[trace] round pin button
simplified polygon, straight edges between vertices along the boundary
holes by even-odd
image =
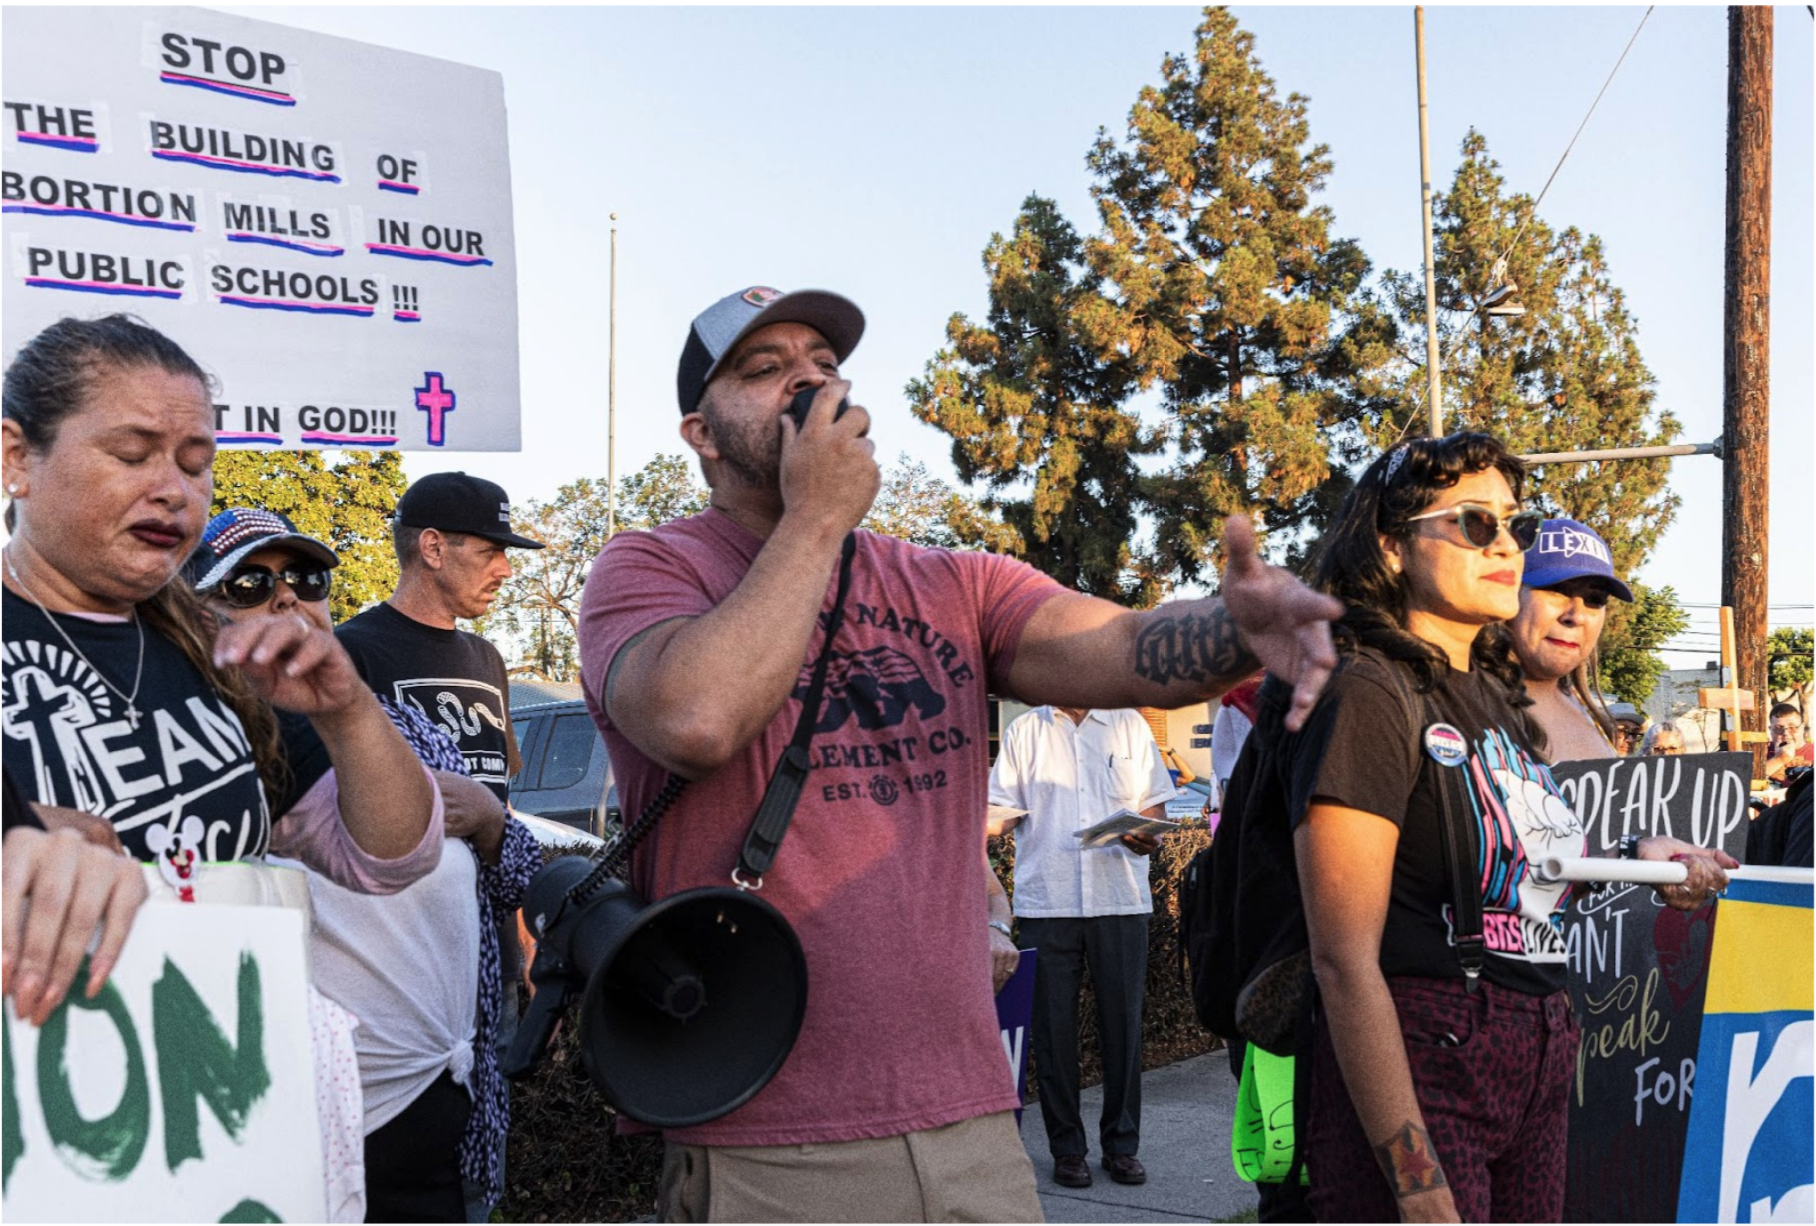
[[[1435,762],[1448,767],[1460,766],[1467,758],[1467,741],[1455,727],[1445,723],[1437,723],[1428,727],[1422,735],[1426,752]]]

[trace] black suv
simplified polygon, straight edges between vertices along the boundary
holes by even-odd
[[[510,783],[509,798],[515,808],[610,840],[622,826],[613,774],[606,748],[582,700],[575,699],[514,707],[511,714],[523,767]]]

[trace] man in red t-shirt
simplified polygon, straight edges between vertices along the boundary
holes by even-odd
[[[994,1016],[982,848],[987,795],[987,694],[1009,694],[1032,704],[1175,708],[1210,699],[1263,666],[1296,685],[1293,727],[1305,717],[1336,660],[1327,625],[1341,607],[1259,560],[1247,521],[1231,520],[1222,599],[1179,602],[1140,614],[1064,588],[1024,564],[1000,556],[926,549],[858,530],[851,582],[810,755],[812,771],[762,895],[791,921],[806,953],[810,990],[803,1029],[782,1071],[746,1105],[709,1124],[668,1131],[659,1210],[664,1220],[1039,1220],[1034,1178],[1010,1112],[1018,1105]],[[677,374],[681,435],[698,456],[713,498],[708,512],[608,542],[591,568],[578,629],[585,699],[608,744],[627,813],[639,813],[672,775],[695,781],[669,808],[632,861],[633,883],[653,901],[696,886],[725,883],[778,756],[790,739],[832,599],[841,543],[867,513],[881,483],[863,407],[840,410],[852,387],[838,372],[864,330],[859,308],[834,293],[750,288],[722,299],[693,320]],[[803,426],[787,412],[801,390],[818,389]]]

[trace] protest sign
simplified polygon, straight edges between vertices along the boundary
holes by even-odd
[[[1699,1074],[1689,1120],[1688,1153],[1676,1208],[1678,1221],[1809,1223],[1816,1212],[1816,1136],[1812,1136],[1814,1040],[1811,883],[1743,880],[1733,881],[1719,908],[1697,1063]]]
[[[1712,904],[1687,914],[1664,907],[1651,887],[1616,884],[1576,898],[1565,916],[1565,942],[1573,1002],[1583,1033],[1571,1092],[1565,1219],[1580,1221],[1668,1221],[1674,1219],[1695,1077],[1703,1000],[1717,910]],[[1624,833],[1668,835],[1705,846],[1723,846],[1737,856],[1745,845],[1750,754],[1719,754],[1600,759],[1556,764],[1551,773],[1584,822],[1590,855],[1612,855]]]
[[[1037,949],[1023,949],[1015,973],[996,994],[996,1007],[1002,1040],[1011,1075],[1015,1080],[1018,1101],[1025,1101],[1026,1081],[1029,1048],[1027,1039],[1032,1013]],[[1016,1112],[1018,1124],[1020,1119],[1019,1106]]]
[[[4,166],[0,179],[5,268],[3,341],[8,359],[39,330],[61,317],[131,312],[172,337],[215,376],[216,441],[236,447],[516,450],[519,444],[515,261],[502,79],[493,72],[197,8],[8,7],[4,15]]]
[[[153,903],[142,906],[115,973],[93,1002],[74,989],[41,1030],[15,1017],[8,1000],[4,1024],[4,1216],[11,1221],[320,1221],[326,1215],[307,996],[306,913],[282,907],[234,907]]]
[[[1624,834],[1665,835],[1704,847],[1720,847],[1738,858],[1743,854],[1747,832],[1752,756],[1744,752],[1595,759],[1555,764],[1551,771],[1564,796],[1584,822],[1588,856],[1612,855]]]
[[[1673,1221],[1690,1105],[1696,1085],[1696,1055],[1716,907],[1708,904],[1689,914],[1663,907],[1652,887],[1616,884],[1572,902],[1565,924],[1571,996],[1583,1034],[1571,1087],[1565,1220],[1602,1222]]]

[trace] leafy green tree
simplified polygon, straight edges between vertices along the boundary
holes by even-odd
[[[926,547],[947,549],[990,548],[991,542],[1006,539],[1000,522],[944,481],[930,474],[924,464],[903,454],[884,472],[880,492],[860,527],[872,532],[892,536]]]
[[[607,538],[605,483],[583,478],[560,487],[555,497],[546,503],[533,500],[513,510],[513,522],[520,533],[545,543],[544,550],[512,550],[513,574],[501,589],[487,621],[519,642],[518,662],[527,671],[548,680],[572,680],[577,676],[578,664],[576,633],[580,600],[590,565]]]
[[[1651,588],[1633,581],[1634,604],[1611,600],[1599,650],[1599,683],[1604,693],[1639,706],[1649,699],[1668,666],[1658,651],[1665,643],[1688,628],[1689,618],[1672,587]]]
[[[1435,255],[1446,429],[1477,429],[1496,434],[1519,454],[1669,444],[1680,434],[1678,419],[1655,403],[1654,379],[1639,350],[1638,328],[1611,276],[1600,240],[1571,228],[1556,233],[1536,215],[1531,197],[1509,193],[1482,135],[1472,130],[1462,143],[1462,160],[1449,191],[1434,205]],[[1537,470],[1528,488],[1540,508],[1588,523],[1609,543],[1616,573],[1629,576],[1648,558],[1680,502],[1667,486],[1669,460],[1550,465]],[[1401,352],[1375,376],[1370,389],[1393,406],[1378,420],[1375,442],[1381,447],[1422,424],[1426,401],[1423,273],[1388,271],[1382,278],[1381,299],[1396,321]],[[1497,279],[1497,261],[1503,254],[1525,315],[1491,318],[1480,307]]]
[[[710,492],[696,477],[690,460],[681,453],[659,454],[641,469],[620,479],[616,511],[617,526],[622,530],[647,530],[672,520],[703,512],[709,504]],[[598,497],[603,501],[604,492],[601,486]]]
[[[320,451],[229,451],[218,452],[214,466],[214,493],[211,515],[232,506],[258,507],[287,515],[300,531],[330,544],[340,557],[329,605],[337,623],[392,594],[399,573],[391,538],[391,516],[406,485],[399,452],[348,453],[331,466]]]
[[[549,502],[532,500],[513,511],[513,520],[523,534],[546,543],[546,549],[512,551],[513,574],[500,591],[487,622],[510,636],[516,646],[510,654],[518,670],[556,681],[574,680],[578,674],[577,629],[581,597],[592,563],[607,540],[607,487],[605,482],[583,477],[560,487]],[[659,454],[641,469],[619,480],[615,520],[620,530],[646,530],[706,509],[708,492],[693,476],[689,462],[680,454]]]
[[[1813,655],[1816,651],[1816,629],[1781,627],[1770,632],[1768,641],[1769,663],[1769,686],[1775,693],[1793,689],[1798,694],[1800,706],[1807,714],[1812,684],[1816,679],[1816,672],[1813,668]]]

